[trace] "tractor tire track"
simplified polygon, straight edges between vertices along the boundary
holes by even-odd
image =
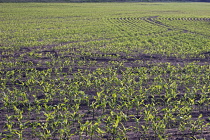
[[[171,31],[180,31],[179,34],[181,33],[185,33],[196,34],[206,37],[210,37],[209,35],[204,34],[186,29],[180,28],[173,26],[167,25],[160,21],[163,20],[167,20],[172,21],[174,20],[185,21],[200,22],[198,21],[210,22],[210,18],[187,18],[183,17],[179,18],[162,18],[158,16],[151,16],[149,17],[136,17],[132,18],[130,17],[126,17],[112,18],[108,19],[108,21],[116,26],[122,31],[125,32],[126,30],[127,34],[129,34],[137,28],[139,29],[137,30],[148,30],[149,33],[149,29],[148,29],[145,27],[138,25],[139,22],[137,21],[143,21],[151,25],[153,25],[158,26],[162,28],[166,28],[168,30],[164,31],[160,31],[155,33],[156,34],[160,34],[162,37],[166,35],[161,35],[161,34],[167,33]],[[126,26],[126,25],[132,29],[132,31],[128,31],[122,26]],[[144,35],[148,36],[152,34],[150,33],[146,34],[142,34],[140,35]],[[120,23],[123,25],[115,25],[118,24]],[[173,36],[173,33],[172,35],[169,36]],[[175,34],[177,34],[176,32]]]

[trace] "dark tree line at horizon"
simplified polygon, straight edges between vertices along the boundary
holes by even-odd
[[[168,2],[210,2],[210,0],[0,0],[0,3],[8,2],[12,2],[16,3],[21,2],[165,2],[163,1]]]

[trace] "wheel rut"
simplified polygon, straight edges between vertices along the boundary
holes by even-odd
[[[157,34],[161,34],[166,33],[172,31],[181,31],[180,33],[198,34],[199,35],[207,37],[210,37],[210,35],[207,35],[199,32],[193,31],[188,30],[183,27],[177,27],[163,23],[162,21],[166,20],[171,21],[183,21],[202,22],[210,22],[210,18],[201,18],[191,17],[185,18],[187,17],[172,18],[174,17],[168,18],[164,18],[157,16],[151,16],[147,17],[127,17],[111,18],[107,20],[118,27],[121,31],[126,32],[129,34],[129,32],[136,31],[144,30],[146,33],[146,31],[150,32],[151,29],[146,27],[143,27],[141,23],[145,22],[148,23],[148,26],[158,26],[165,30],[161,31],[158,31],[154,33]],[[150,33],[146,34],[140,34],[143,35],[150,35]],[[126,27],[128,27],[130,28],[126,30]]]

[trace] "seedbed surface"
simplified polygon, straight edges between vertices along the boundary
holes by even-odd
[[[210,3],[15,3],[0,3],[0,113],[0,139],[89,139],[130,139],[134,140],[145,139],[153,140],[166,139],[172,140],[183,139],[210,139],[210,7]]]

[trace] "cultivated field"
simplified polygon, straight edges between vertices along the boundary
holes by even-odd
[[[102,139],[161,140],[166,139],[171,140],[210,139],[210,3],[67,3],[21,3],[17,4],[1,3],[0,8],[0,127],[0,139],[27,139],[45,139],[70,139],[74,140],[83,139],[97,140]]]

